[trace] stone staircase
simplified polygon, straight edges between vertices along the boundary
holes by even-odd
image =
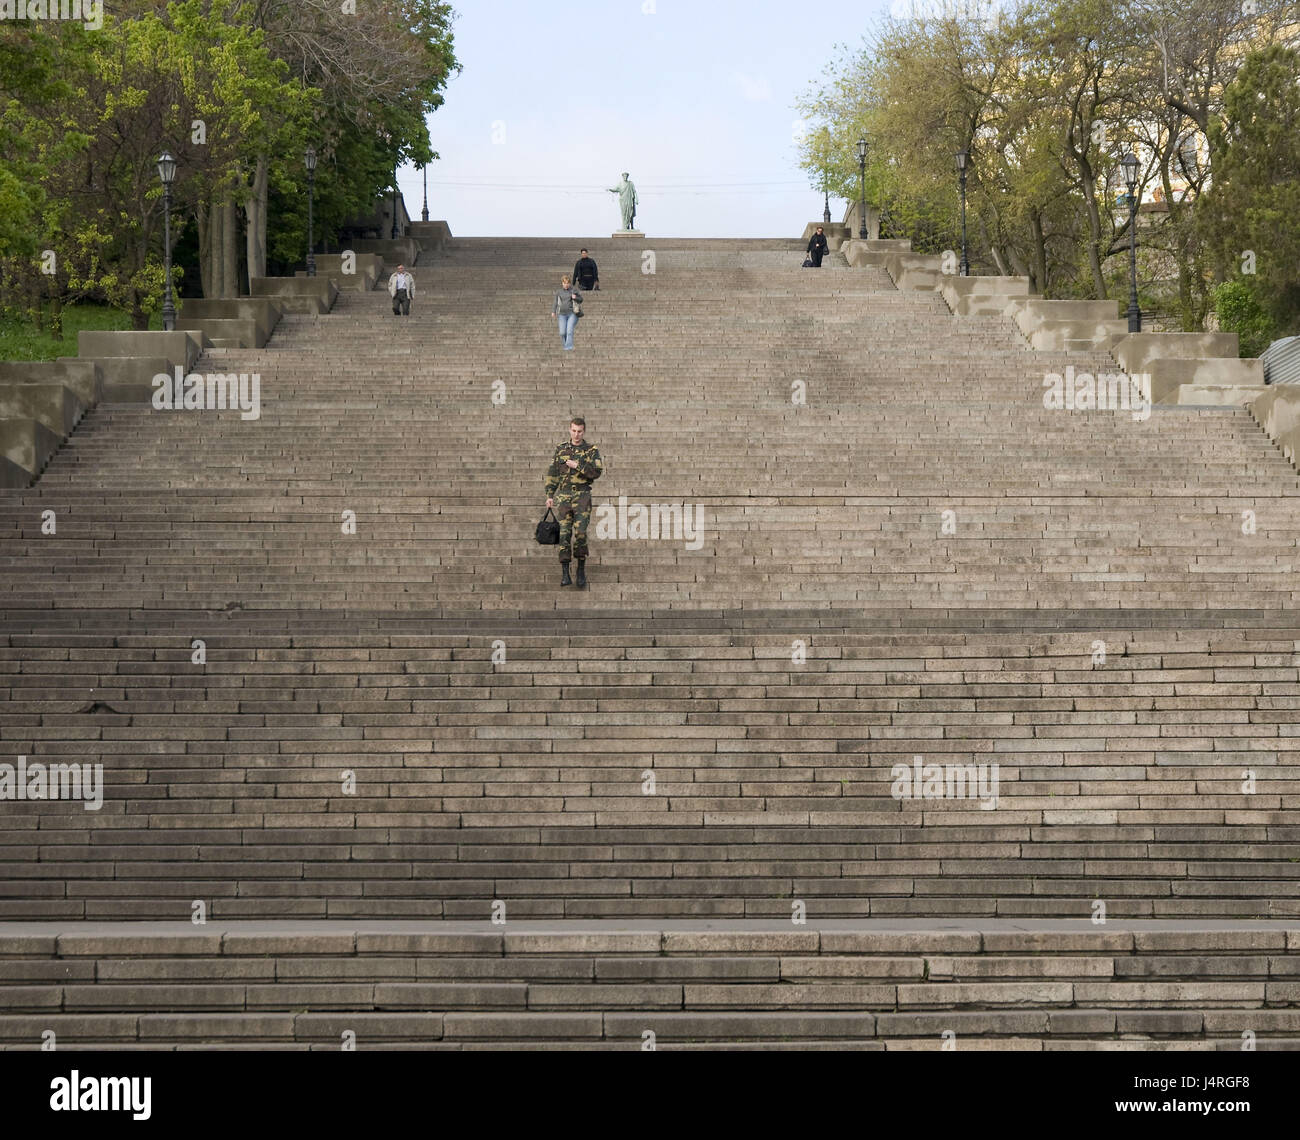
[[[3,942],[0,996],[12,1013],[0,1017],[0,1049],[53,1035],[59,1049],[195,1048],[452,1050],[730,1048],[901,1050],[1217,1049],[1274,1048],[1299,1033],[1297,931],[1152,928],[1100,934],[1064,924],[1011,931],[874,929],[848,923],[785,931],[708,928],[699,923],[671,922],[609,931],[593,923],[519,930],[467,924],[224,926],[220,928],[27,932],[8,934]]]
[[[643,1047],[647,1029],[671,1045],[938,1047],[947,1028],[966,1046],[1239,1048],[1247,1030],[1277,1048],[1300,1041],[1300,993],[1288,974],[1300,936],[1300,623],[1294,615],[1300,479],[1242,407],[1056,411],[1043,406],[1044,372],[1114,370],[1107,354],[1032,349],[1009,317],[952,315],[939,293],[897,290],[880,266],[800,270],[801,242],[458,239],[418,263],[412,316],[394,318],[385,289],[340,291],[331,313],[286,312],[264,348],[208,348],[192,371],[260,375],[259,418],[104,402],[87,415],[32,488],[0,492],[0,764],[103,765],[103,802],[0,799],[0,1047],[39,1047],[41,1027],[84,1045],[336,1047],[344,1029],[373,1045]],[[576,413],[607,460],[597,506],[668,504],[699,525],[658,539],[594,531],[589,591],[559,590],[554,554],[532,542],[547,461]],[[602,268],[571,354],[560,353],[550,296],[585,244]],[[987,782],[997,764],[996,800],[900,795],[900,774],[936,766]]]
[[[0,918],[179,919],[200,899],[214,918],[487,918],[498,900],[518,919],[671,916],[790,918],[796,899],[814,916],[1088,917],[1099,898],[1113,917],[1300,917],[1300,771],[1294,638],[1104,633],[1108,664],[1091,665],[1091,636],[926,635],[807,634],[807,663],[791,664],[791,644],[763,634],[523,635],[502,621],[495,635],[276,636],[202,627],[208,662],[195,667],[189,641],[174,635],[21,637],[0,652],[8,694],[5,752],[48,764],[103,763],[104,807],[88,812],[81,802],[7,803]],[[978,799],[893,798],[897,764],[911,770],[923,765],[957,765],[989,768]]]

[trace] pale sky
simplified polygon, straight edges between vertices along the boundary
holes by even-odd
[[[859,48],[862,36],[901,0],[818,0],[806,5],[766,0],[459,0],[455,25],[456,52],[465,69],[445,89],[445,105],[429,118],[433,146],[442,158],[429,166],[429,217],[448,221],[454,236],[603,236],[620,227],[617,198],[606,192],[626,169],[639,190],[637,228],[661,237],[798,237],[808,221],[821,221],[822,198],[797,165],[795,99],[818,80],[837,43]],[[412,218],[419,218],[423,199],[420,170],[402,168],[398,181]],[[831,198],[832,218],[841,221],[846,203]]]

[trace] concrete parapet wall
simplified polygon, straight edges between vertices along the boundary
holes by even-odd
[[[864,240],[856,238],[851,238],[840,243],[840,251],[852,267],[885,265],[885,256],[892,253],[908,253],[911,249],[910,239]]]
[[[176,330],[171,332],[159,331],[83,331],[78,334],[78,357],[91,359],[140,357],[145,358],[164,357],[176,365],[181,365],[187,369],[197,360],[206,344],[203,333]]]
[[[150,380],[158,372],[170,372],[178,365],[188,371],[210,341],[202,330],[177,330],[172,331],[118,332],[84,331],[78,334],[79,357],[88,358],[98,365],[103,375],[102,398],[107,401],[130,402],[149,398],[152,391]]]
[[[1079,322],[1081,326],[1098,324],[1118,318],[1118,301],[1048,300],[1037,297],[1029,297],[1021,301],[1012,302],[1014,309],[1014,318],[1027,338],[1031,338],[1035,330],[1050,323],[1059,328],[1059,322]]]
[[[159,373],[172,374],[177,364],[165,357],[136,357],[132,358],[100,358],[96,363],[102,371],[102,399],[107,402],[124,403],[148,402],[153,396],[152,378]]]
[[[87,409],[87,405],[80,400],[74,391],[58,381],[11,381],[0,383],[0,419],[27,418],[36,420],[63,439],[73,430]]]
[[[1248,405],[1249,411],[1271,440],[1275,442],[1293,466],[1300,468],[1297,457],[1300,452],[1300,388],[1288,386],[1271,386]]]
[[[343,254],[316,254],[317,276],[329,278],[340,290],[368,291],[374,289],[377,282],[384,274],[383,260],[378,254],[352,251],[353,273],[343,272]],[[306,277],[306,270],[298,270],[294,276],[300,278]]]
[[[327,277],[318,276],[314,278],[302,277],[271,277],[250,279],[250,291],[254,297],[270,297],[276,299],[283,311],[310,314],[321,314],[329,312],[338,296],[338,287]]]
[[[1028,277],[1001,276],[975,277],[949,276],[942,283],[940,291],[955,316],[1010,316],[1009,297],[1029,297]]]
[[[214,344],[219,341],[243,348],[262,348],[266,343],[267,335],[255,318],[224,318],[186,317],[182,315],[177,318],[177,327],[190,331],[202,332]]]
[[[265,343],[279,322],[282,312],[281,305],[272,297],[242,297],[223,299],[186,299],[181,310],[181,317],[204,319],[235,319],[256,321]]]
[[[380,256],[385,264],[394,267],[399,264],[410,266],[417,265],[421,247],[415,238],[403,237],[396,239],[357,239],[352,242],[353,250],[359,253],[368,253]]]
[[[69,388],[86,407],[92,407],[103,398],[104,373],[97,361],[72,358],[64,358],[50,362],[0,362],[0,384],[38,382],[57,382]]]
[[[409,228],[410,235],[419,243],[422,253],[432,253],[443,249],[451,242],[452,236],[448,223],[443,220],[433,220],[426,222],[411,222]]]
[[[1117,343],[1113,350],[1115,357],[1124,369],[1130,373],[1145,371],[1151,362],[1162,357],[1174,357],[1185,360],[1195,358],[1238,358],[1239,345],[1237,333],[1178,332],[1174,333],[1129,333]]]
[[[941,270],[942,258],[938,255],[923,255],[900,251],[891,251],[884,256],[883,265],[899,289],[920,290],[936,290],[941,287],[945,277]]]
[[[1029,297],[1029,279],[1024,276],[970,276],[950,275],[944,286],[945,290],[957,295],[988,295]]]
[[[7,487],[26,487],[38,476],[62,442],[64,436],[52,431],[40,421],[29,417],[0,418],[0,478]]]
[[[1158,357],[1150,359],[1143,369],[1124,369],[1129,372],[1144,371],[1151,374],[1152,402],[1167,403],[1181,403],[1178,390],[1180,384],[1245,387],[1264,386],[1263,362],[1257,359],[1223,358],[1190,358]]]
[[[807,224],[800,240],[806,244],[812,237],[818,226],[822,227],[827,238],[829,248],[832,250],[836,249],[838,243],[848,239],[852,236],[849,225],[842,223],[811,222]]]
[[[1100,320],[1080,319],[1044,320],[1026,334],[1032,347],[1039,350],[1052,351],[1090,351],[1098,348],[1108,349],[1127,333],[1127,323],[1120,319]]]
[[[1267,385],[1245,385],[1183,384],[1177,388],[1177,404],[1182,405],[1198,405],[1247,406],[1270,390]]]

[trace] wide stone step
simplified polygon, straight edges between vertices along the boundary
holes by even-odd
[[[912,1049],[979,1048],[1012,1040],[1029,1049],[1085,1039],[1096,1045],[1152,1049],[1174,1041],[1202,1049],[1237,1047],[1248,1032],[1265,1048],[1300,1048],[1294,951],[1300,947],[1300,929],[1293,924],[1206,927],[1190,923],[997,923],[954,922],[946,931],[862,921],[798,926],[751,922],[610,924],[372,923],[149,924],[7,924],[0,927],[0,1048],[37,1048],[52,1030],[61,1049],[128,1046],[339,1047],[349,1033],[360,1048],[419,1045],[451,1048],[549,1041],[583,1047],[764,1046],[779,1042]]]

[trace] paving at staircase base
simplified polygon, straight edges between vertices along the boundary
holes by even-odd
[[[59,1049],[229,1047],[339,1050],[348,1039],[354,1048],[443,1049],[845,1048],[865,1050],[1076,1049],[1242,1050],[1300,1049],[1300,926],[1166,923],[952,922],[939,927],[875,922],[741,923],[663,921],[628,923],[409,923],[11,924],[0,930],[0,1049],[38,1049],[51,1031]]]

